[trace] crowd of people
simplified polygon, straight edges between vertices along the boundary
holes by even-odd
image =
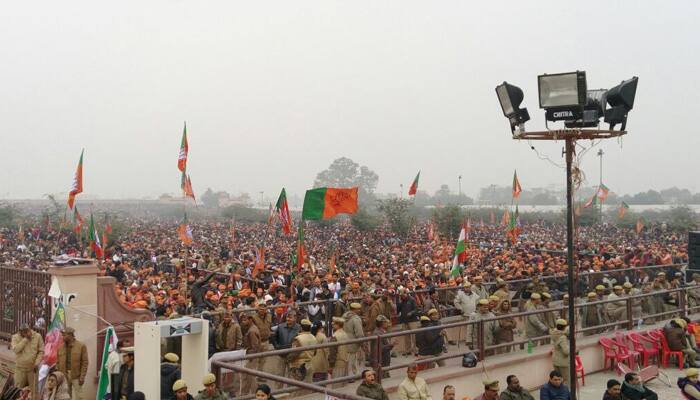
[[[132,228],[105,244],[105,257],[98,263],[101,274],[115,278],[115,295],[128,307],[150,310],[159,320],[195,314],[211,321],[209,354],[244,349],[250,354],[274,350],[291,349],[287,355],[247,360],[246,367],[309,382],[361,375],[367,390],[373,390],[374,368],[388,367],[397,353],[422,359],[441,356],[449,345],[463,343],[475,350],[479,333],[472,324],[461,328],[456,336],[439,327],[447,317],[468,321],[484,320],[484,345],[499,346],[486,354],[508,352],[517,337],[527,338],[532,346],[553,344],[554,362],[549,386],[555,399],[568,380],[567,315],[556,307],[568,304],[565,249],[562,245],[563,226],[543,224],[528,224],[514,246],[505,235],[502,225],[472,224],[466,254],[458,269],[453,267],[454,243],[428,234],[429,225],[420,225],[407,237],[400,237],[385,229],[362,233],[348,223],[307,225],[304,246],[308,258],[294,261],[298,239],[266,224],[192,223],[194,242],[186,247],[176,233],[177,224],[155,220],[128,220]],[[577,303],[596,303],[581,308],[578,326],[588,335],[612,329],[628,319],[625,296],[662,291],[659,295],[633,301],[632,316],[645,324],[665,319],[653,315],[678,308],[678,294],[663,291],[687,285],[679,264],[687,261],[687,244],[683,235],[657,226],[646,230],[642,235],[608,224],[578,229],[576,262],[580,276],[576,279]],[[90,250],[73,231],[29,228],[22,234],[12,230],[0,231],[0,264],[21,268],[45,270],[57,256],[90,257]],[[175,342],[164,343],[162,375],[165,371],[168,385],[161,389],[162,398],[187,399],[186,383],[174,378],[179,350]],[[75,362],[58,363],[50,384],[59,400],[65,388],[78,400],[84,377]],[[435,327],[417,334],[382,340],[381,351],[365,342],[304,351],[310,345],[342,341],[421,327]],[[128,349],[113,381],[119,382],[117,398],[131,398]],[[250,374],[236,389],[241,394],[271,393]],[[700,289],[689,292],[689,302],[700,306]],[[412,392],[421,388],[409,367],[410,386]],[[505,392],[517,392],[518,378],[512,377]],[[493,399],[493,383],[485,386],[483,399]],[[521,318],[509,314],[536,310],[544,311]],[[694,344],[681,342],[691,361]],[[216,398],[214,392],[208,392],[202,398]],[[659,265],[659,269],[632,268]],[[443,365],[443,359],[427,365]],[[406,399],[424,398],[406,394]]]

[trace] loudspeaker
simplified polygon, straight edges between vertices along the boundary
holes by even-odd
[[[700,271],[700,231],[690,231],[688,239],[688,269],[691,270]]]

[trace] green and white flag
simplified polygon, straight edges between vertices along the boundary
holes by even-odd
[[[462,226],[456,247],[454,253],[453,264],[450,275],[453,277],[457,277],[461,271],[460,266],[460,262],[459,258],[466,252],[466,230],[464,226]]]
[[[117,336],[112,326],[109,326],[106,331],[105,336],[105,340],[103,350],[101,366],[99,376],[99,381],[96,394],[96,400],[107,400],[111,399],[110,382],[110,372],[107,368],[107,362],[111,348],[112,349],[116,350],[117,342]],[[117,398],[112,400],[118,400]]]

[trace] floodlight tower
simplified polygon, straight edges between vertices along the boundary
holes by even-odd
[[[577,271],[574,267],[574,248],[573,235],[574,225],[572,168],[576,140],[585,139],[604,139],[626,135],[625,131],[628,112],[632,109],[636,92],[638,78],[634,77],[609,90],[587,90],[586,73],[582,71],[538,76],[539,105],[545,112],[545,123],[563,121],[565,129],[550,130],[547,124],[547,131],[525,132],[524,123],[531,118],[526,108],[519,108],[523,100],[523,93],[521,89],[505,82],[495,88],[504,116],[509,120],[513,140],[565,140],[567,195],[567,254],[569,303],[568,308],[570,351],[569,360],[571,391],[571,399],[576,400],[576,389],[577,381],[575,364],[576,348],[576,315],[575,311]],[[608,130],[600,129],[600,118],[610,125]],[[621,124],[621,130],[613,130],[617,124]]]

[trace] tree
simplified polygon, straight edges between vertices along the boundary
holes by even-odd
[[[378,200],[378,210],[383,213],[386,220],[394,233],[400,236],[406,236],[408,233],[415,220],[409,213],[409,208],[411,205],[411,201],[403,199],[392,198],[394,199],[382,200]]]
[[[698,215],[692,210],[686,206],[679,206],[677,207],[673,207],[670,209],[669,222],[669,226],[674,229],[680,230],[684,232],[695,229],[698,225]]]
[[[314,184],[314,188],[323,187],[358,187],[358,201],[361,203],[370,203],[374,198],[374,192],[378,183],[378,175],[366,166],[361,166],[345,156],[333,161],[327,170],[322,171],[317,174]]]
[[[360,231],[365,232],[372,231],[376,229],[380,226],[381,222],[380,218],[376,215],[368,212],[365,208],[359,208],[357,212],[351,216],[351,222],[354,227]]]
[[[5,227],[10,227],[15,225],[18,218],[19,214],[16,208],[9,204],[0,203],[0,226]]]
[[[438,230],[444,237],[456,238],[459,233],[460,227],[464,220],[464,215],[460,207],[455,205],[449,205],[433,209],[432,218],[434,220]]]

